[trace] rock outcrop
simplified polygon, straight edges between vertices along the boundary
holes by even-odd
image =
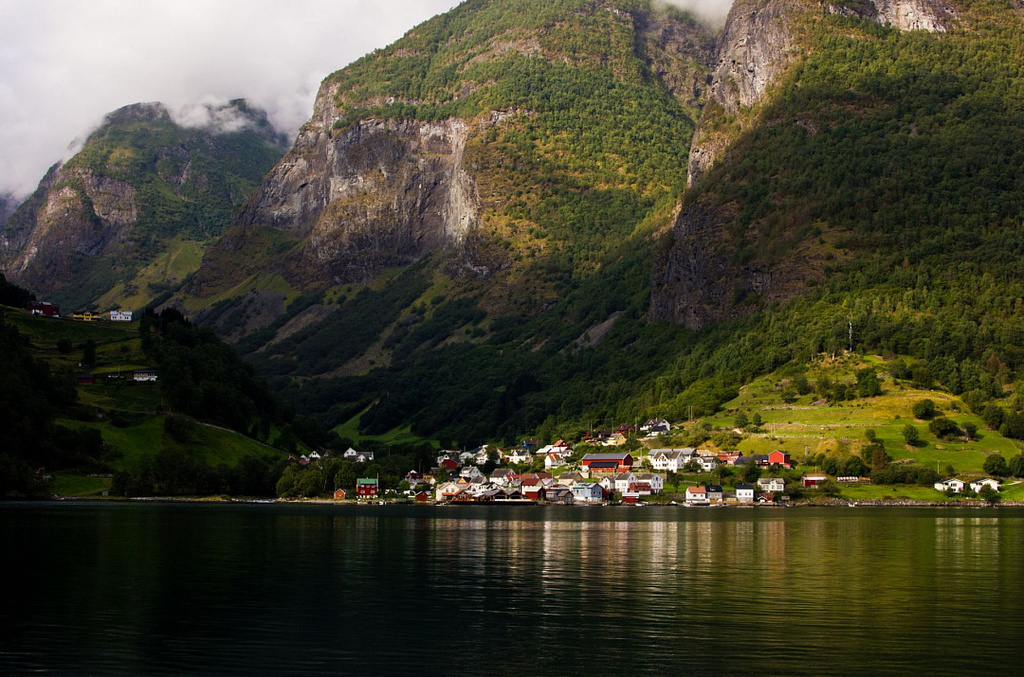
[[[457,118],[434,122],[365,119],[339,131],[341,115],[333,104],[338,92],[327,82],[318,96],[313,119],[303,127],[292,151],[274,169],[235,222],[242,229],[265,226],[281,230],[305,241],[298,266],[328,277],[334,283],[367,280],[385,267],[407,264],[440,247],[457,247],[477,222],[478,199],[475,183],[466,168],[465,149],[467,138],[480,130]]]
[[[959,16],[957,10],[951,3],[940,0],[862,0],[854,5],[829,5],[829,11],[850,16],[856,16],[908,31],[921,30],[932,32],[946,32]]]

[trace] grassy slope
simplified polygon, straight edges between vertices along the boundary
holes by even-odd
[[[916,389],[908,381],[894,385],[892,379],[883,379],[883,395],[830,405],[813,405],[821,398],[814,392],[788,404],[783,401],[781,392],[787,380],[774,373],[758,379],[741,388],[740,395],[726,404],[724,411],[708,420],[715,426],[732,426],[735,415],[741,410],[751,419],[756,412],[764,423],[765,432],[748,435],[738,447],[746,453],[765,453],[780,448],[799,460],[807,450],[810,454],[827,453],[857,453],[866,444],[865,431],[872,428],[893,461],[910,460],[931,467],[952,465],[957,472],[980,473],[985,459],[989,454],[1000,453],[1008,460],[1024,447],[1021,443],[1003,437],[996,431],[986,429],[980,418],[969,413],[968,407],[956,397],[942,391]],[[969,420],[978,426],[978,439],[974,441],[959,440],[954,442],[939,440],[928,431],[928,421],[915,419],[912,412],[913,404],[923,399],[933,399],[942,415],[961,424]],[[846,358],[831,364],[819,364],[807,373],[812,382],[823,372],[834,381],[843,380],[853,384],[856,369],[879,360],[872,358],[866,360]],[[911,447],[905,444],[901,431],[908,423],[916,426],[921,434],[921,446]]]
[[[23,310],[7,308],[7,319],[32,341],[33,351],[53,368],[80,371],[78,365],[82,352],[79,346],[85,341],[92,340],[97,344],[96,386],[78,386],[79,402],[100,411],[107,420],[100,422],[85,422],[67,419],[57,421],[64,426],[94,428],[101,432],[105,443],[117,452],[118,458],[112,463],[117,470],[137,469],[142,456],[154,454],[163,447],[176,444],[165,438],[163,429],[162,398],[157,384],[136,384],[130,380],[130,374],[123,374],[119,379],[108,379],[105,375],[149,366],[139,344],[137,323],[84,322],[33,317]],[[251,454],[280,457],[280,453],[236,432],[200,423],[197,427],[197,438],[188,448],[188,452],[214,466],[221,464],[234,465],[244,456]],[[60,495],[94,495],[109,487],[109,480],[61,474],[56,477],[53,491]],[[61,354],[56,345],[60,339],[69,339],[75,347],[71,353]],[[111,415],[126,417],[120,427],[109,420]]]

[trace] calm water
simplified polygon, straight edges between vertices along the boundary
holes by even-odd
[[[882,509],[704,510],[675,508],[605,509],[366,507],[174,504],[0,504],[5,574],[0,585],[0,673],[403,674],[531,675],[562,674],[1024,674],[1024,510]]]

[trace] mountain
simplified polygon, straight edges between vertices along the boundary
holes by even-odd
[[[451,444],[579,434],[583,429],[657,415],[676,420],[713,413],[751,381],[772,373],[784,374],[776,389],[845,351],[866,353],[896,379],[912,378],[917,387],[945,389],[1012,436],[1024,429],[1024,399],[1014,396],[1024,362],[1019,326],[1024,319],[1022,142],[1019,115],[1024,94],[1024,6],[1017,0],[736,0],[722,33],[715,35],[685,14],[644,0],[471,0],[327,78],[297,142],[251,194],[188,282],[167,302],[229,339],[293,406],[339,434],[420,436]]]
[[[1020,4],[994,0],[941,3],[934,0],[738,0],[717,37],[685,15],[641,2],[505,2],[467,2],[325,80],[312,119],[175,301],[226,336],[300,409],[341,430],[381,433],[401,428],[462,443],[541,431],[562,433],[603,421],[712,412],[744,383],[791,361],[801,364],[850,348],[904,356],[956,394],[974,392],[999,400],[1021,365],[1013,342],[1020,201],[1019,79],[1014,68],[994,70],[991,62],[1022,64]],[[961,307],[979,294],[987,303]]]
[[[111,113],[72,159],[51,168],[36,190],[5,223],[0,240],[0,264],[8,277],[44,296],[74,307],[141,308],[156,297],[174,289],[197,266],[206,246],[228,226],[232,209],[237,206],[283,154],[283,139],[273,130],[264,113],[239,100],[223,105],[194,105],[174,115],[162,104],[135,104]]]

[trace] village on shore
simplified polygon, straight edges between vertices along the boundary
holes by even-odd
[[[582,441],[590,451],[597,445],[609,450],[581,454],[563,439],[543,447],[529,441],[507,451],[487,445],[468,451],[439,451],[434,467],[425,472],[409,470],[399,488],[385,493],[378,477],[358,478],[354,494],[339,488],[333,499],[378,502],[387,498],[422,504],[449,505],[467,504],[634,505],[653,503],[698,506],[756,505],[773,506],[790,504],[792,495],[829,486],[871,483],[868,477],[830,477],[822,473],[799,473],[789,454],[782,451],[746,456],[740,451],[720,452],[694,448],[649,448],[642,445],[629,451],[618,450],[630,436],[639,433],[647,443],[655,444],[659,436],[669,433],[670,423],[661,419],[648,421],[641,426],[622,426],[618,430],[589,434]],[[948,479],[935,489],[944,492],[981,491],[985,485],[999,491],[999,482],[991,478],[979,478],[972,482],[956,480],[961,486],[953,486]],[[360,464],[374,461],[373,453],[349,449],[341,457]],[[684,474],[688,477],[701,473],[720,482],[680,482]],[[319,452],[294,460],[303,465],[319,460]],[[672,501],[666,494],[666,485],[674,489]]]

